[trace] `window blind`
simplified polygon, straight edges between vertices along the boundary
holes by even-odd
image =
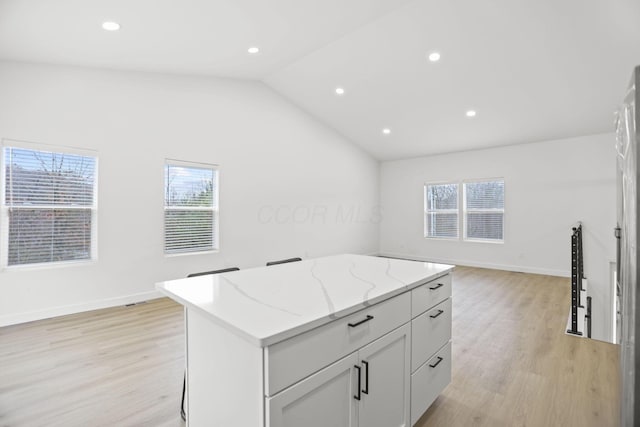
[[[458,185],[454,183],[446,184],[427,184],[425,188],[425,237],[448,238],[458,238]]]
[[[214,167],[190,166],[181,164],[166,163],[165,169],[165,253],[169,254],[213,250],[218,249],[218,204],[217,171]]]
[[[95,178],[97,161],[95,157],[73,154],[12,147],[3,147],[3,164],[5,189],[3,204],[8,222],[6,266],[47,263],[80,260],[89,260],[93,258],[94,228],[96,207]]]
[[[464,183],[465,215],[465,239],[472,239],[503,241],[504,237],[504,179],[479,182],[472,182]]]

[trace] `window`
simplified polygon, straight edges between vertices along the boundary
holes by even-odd
[[[429,184],[425,185],[425,237],[442,238],[458,238],[458,183],[446,183],[444,184]]]
[[[2,265],[13,266],[92,260],[96,257],[97,160],[95,156],[58,151],[52,151],[48,148],[36,149],[30,144],[28,148],[5,141],[2,153],[2,167],[4,179],[2,203]]]
[[[216,166],[193,163],[188,163],[168,160],[165,165],[165,193],[164,212],[165,234],[165,254],[172,254],[218,250],[218,175]]]
[[[468,240],[480,240],[497,241],[502,242],[504,237],[504,179],[471,182],[464,182],[464,237]]]
[[[424,233],[425,237],[436,238],[458,239],[460,223],[462,220],[463,234],[464,240],[473,241],[483,241],[504,242],[504,179],[499,178],[458,183],[437,183],[425,185],[425,210]],[[462,204],[458,196],[461,185],[463,193]],[[463,214],[461,218],[459,214],[461,210]]]

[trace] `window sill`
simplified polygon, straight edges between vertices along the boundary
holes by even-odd
[[[458,241],[461,239],[458,237],[440,237],[424,236],[425,239],[433,240],[446,241]]]
[[[504,244],[505,242],[504,240],[500,240],[478,239],[465,239],[457,237],[453,238],[437,237],[424,236],[425,239],[439,241],[461,242],[462,243],[477,243],[500,244]]]
[[[213,250],[199,251],[188,252],[170,253],[166,253],[164,254],[165,258],[170,258],[187,256],[192,255],[201,255],[216,254],[220,252],[219,248]]]
[[[39,270],[52,269],[74,267],[79,267],[92,265],[97,264],[97,259],[93,259],[89,260],[83,260],[63,261],[47,263],[30,264],[6,265],[2,267],[2,271],[8,272],[15,271],[27,271],[31,270],[35,271]]]
[[[475,243],[479,243],[498,244],[503,244],[505,243],[504,240],[500,240],[480,239],[463,239],[463,242]]]

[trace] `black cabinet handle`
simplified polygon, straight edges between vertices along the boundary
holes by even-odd
[[[357,369],[358,373],[358,384],[357,391],[358,389],[358,394],[353,396],[356,400],[361,400],[361,370],[360,366],[356,365],[354,365],[354,368]]]
[[[442,310],[438,310],[438,313],[434,315],[430,315],[430,318],[436,318],[445,312]]]
[[[442,362],[443,358],[438,356],[438,361],[436,363],[428,365],[432,368],[435,368],[437,366]]]
[[[435,290],[439,289],[439,288],[444,286],[444,284],[440,283],[439,283],[434,287],[429,287],[430,290]]]
[[[363,360],[362,363],[365,367],[365,386],[363,390],[362,388],[362,393],[367,394],[369,394],[369,381],[368,377],[369,369],[369,364],[368,362]]]
[[[374,319],[374,317],[370,315],[367,315],[366,318],[356,323],[348,323],[348,326],[351,327],[356,327],[373,319]]]

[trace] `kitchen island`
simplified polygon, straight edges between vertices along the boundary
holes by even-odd
[[[451,373],[451,271],[454,266],[358,255],[338,255],[291,263],[158,283],[157,289],[185,306],[188,407],[187,424],[192,427],[209,426],[239,427],[330,426],[392,427],[413,425],[449,382]]]

